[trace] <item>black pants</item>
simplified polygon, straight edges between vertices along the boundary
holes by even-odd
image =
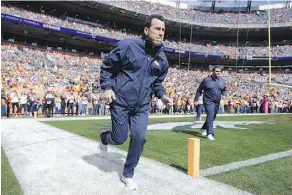
[[[65,113],[66,103],[65,102],[61,102],[61,114],[64,115]]]
[[[52,115],[53,117],[53,113],[54,103],[50,103],[52,104],[46,104],[45,107],[46,112],[46,116],[49,117]]]
[[[10,106],[8,102],[7,107],[7,112],[6,113],[7,117],[9,117],[10,111]]]
[[[14,115],[15,111],[15,106],[17,108],[16,113],[20,112],[19,111],[19,103],[12,103],[12,112]]]
[[[71,114],[73,117],[73,111],[74,103],[69,103],[68,108],[68,117],[71,110]]]

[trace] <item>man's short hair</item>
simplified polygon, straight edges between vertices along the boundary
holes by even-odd
[[[219,66],[217,65],[213,67],[212,70],[213,71],[215,71],[217,69],[221,69],[219,70],[223,69]]]
[[[153,14],[151,15],[147,18],[145,22],[144,27],[150,28],[151,26],[152,19],[157,19],[161,21],[165,22],[165,18],[162,16],[157,14]]]

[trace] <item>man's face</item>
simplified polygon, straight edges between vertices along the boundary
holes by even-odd
[[[159,19],[153,18],[151,22],[151,24],[150,28],[146,27],[144,28],[144,32],[147,37],[152,41],[153,46],[157,46],[161,45],[164,38],[165,30],[165,23]]]
[[[220,76],[221,70],[220,68],[215,68],[215,70],[213,70],[213,77],[218,78]]]

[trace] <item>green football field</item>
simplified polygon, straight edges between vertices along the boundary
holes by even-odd
[[[15,176],[12,169],[9,164],[8,160],[1,146],[1,194],[4,195],[22,195],[23,193],[20,188],[18,181]]]
[[[215,129],[216,137],[216,141],[211,142],[200,135],[199,129],[170,130],[164,131],[147,131],[147,141],[144,149],[143,156],[167,164],[176,168],[181,171],[186,172],[187,166],[187,142],[188,138],[193,137],[199,138],[201,141],[200,169],[204,169],[253,158],[274,153],[286,151],[292,149],[292,115],[286,115],[281,115],[236,116],[218,116],[216,121],[266,121],[275,123],[273,124],[260,124],[244,126],[249,129],[227,129],[219,128]],[[238,169],[207,177],[250,192],[258,194],[292,194],[292,156]],[[99,134],[101,130],[110,129],[111,125],[110,120],[88,120],[71,121],[46,121],[45,123],[76,134],[95,140],[99,141]],[[193,121],[193,117],[189,117],[177,118],[165,118],[149,119],[149,124],[176,122],[188,122]],[[124,150],[128,149],[129,138],[123,145],[117,147]]]
[[[207,140],[199,134],[199,130],[192,130],[188,129],[177,131],[178,130],[160,131],[147,131],[147,140],[143,154],[143,156],[159,161],[174,167],[182,171],[186,172],[187,168],[187,138],[194,137],[200,138],[201,144],[200,169],[204,169],[225,164],[249,159],[278,152],[286,151],[292,149],[292,115],[261,115],[259,116],[218,116],[217,121],[264,121],[275,122],[275,124],[265,124],[249,125],[247,130],[231,129],[216,129],[216,141],[212,142]],[[292,169],[291,162],[291,157],[280,159],[240,169],[211,176],[209,178],[232,185],[235,187],[259,194],[291,194]],[[94,140],[99,140],[99,134],[102,129],[110,129],[111,125],[110,120],[84,120],[82,121],[51,121],[45,123]],[[149,120],[150,124],[160,123],[193,121],[193,117],[187,117],[185,118],[158,118]],[[125,144],[116,147],[126,150],[128,149],[129,138]],[[283,172],[283,167],[278,167],[278,164],[282,166],[286,164]]]

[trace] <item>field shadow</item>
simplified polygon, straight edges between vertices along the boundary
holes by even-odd
[[[195,137],[202,138],[206,138],[206,137],[201,135],[201,132],[199,132],[193,129],[189,130],[172,130],[173,132],[178,133],[182,133],[190,135]]]
[[[110,173],[113,172],[117,172],[119,176],[122,173],[126,156],[122,154],[116,153],[108,153],[107,157],[102,159],[99,153],[97,153],[95,154],[84,156],[82,158],[85,162],[96,167],[100,170],[104,172]]]
[[[172,164],[169,165],[174,168],[175,168],[180,171],[184,173],[187,173],[187,169],[185,169],[185,168],[178,165]]]

